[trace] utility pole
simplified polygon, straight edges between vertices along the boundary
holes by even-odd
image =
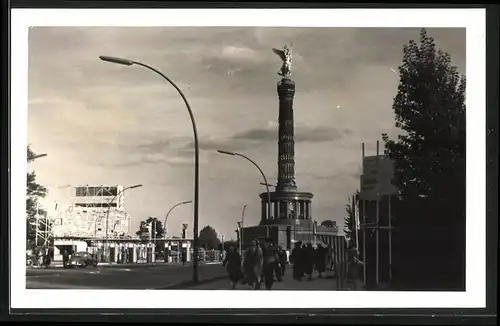
[[[35,228],[36,226],[35,233],[35,249],[38,245],[38,241],[39,225],[39,205],[37,201],[36,211],[35,220]]]
[[[242,242],[243,244],[242,235],[242,222],[238,222],[238,244],[240,256],[242,256]]]
[[[222,258],[224,261],[225,257],[224,244],[224,235],[221,235],[222,247]]]
[[[152,230],[153,234],[153,241],[152,256],[154,256],[154,260],[156,260],[156,220],[153,221],[153,226]]]
[[[239,234],[240,238],[240,243],[241,241],[240,248],[240,255],[242,255],[243,245],[244,245],[243,234],[244,222],[245,210],[247,206],[248,205],[244,205],[242,211],[242,216],[240,230]]]

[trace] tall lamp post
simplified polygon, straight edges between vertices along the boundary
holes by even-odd
[[[194,212],[193,235],[193,250],[196,256],[197,255],[198,247],[198,228],[199,190],[199,149],[197,128],[196,126],[195,119],[188,101],[183,93],[177,85],[169,78],[158,70],[146,64],[127,59],[105,56],[100,56],[99,58],[104,61],[128,66],[137,65],[143,67],[152,71],[159,75],[172,85],[177,91],[182,98],[186,106],[189,113],[192,124],[194,137],[195,157],[194,196]],[[198,283],[198,262],[196,258],[193,262],[193,281]]]
[[[244,205],[242,210],[241,225],[239,222],[239,228],[240,246],[240,256],[242,255],[243,245],[243,236],[244,220],[244,216],[247,205]]]
[[[105,246],[106,262],[110,263],[109,262],[110,259],[109,254],[109,245],[108,241],[109,239],[108,230],[109,220],[109,216],[111,205],[115,200],[116,198],[127,190],[129,189],[133,189],[137,188],[142,187],[141,183],[136,185],[130,186],[125,188],[118,192],[117,193],[111,200],[108,204],[108,207],[106,215],[106,227],[105,236],[106,234],[105,241]]]
[[[264,173],[260,167],[259,168],[258,164],[248,157],[240,153],[221,150],[217,150],[218,153],[233,156],[238,156],[243,158],[250,162],[258,169],[262,176],[264,180],[264,183],[266,187],[268,203],[267,216],[268,220],[271,216],[271,198],[269,189],[269,185],[267,181],[267,179]]]
[[[183,205],[188,204],[193,202],[190,200],[188,201],[184,201],[176,203],[175,205],[170,208],[165,217],[163,226],[164,228],[164,236],[166,239],[167,226],[166,228],[168,218],[171,212],[177,207],[181,205]]]

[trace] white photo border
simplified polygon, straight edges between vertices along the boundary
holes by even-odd
[[[485,9],[12,9],[11,14],[11,216],[10,222],[11,248],[10,274],[11,308],[252,308],[480,308],[486,305],[486,144],[485,136],[486,116],[486,68],[485,21],[486,13]],[[466,42],[467,110],[466,115],[467,145],[466,256],[466,292],[394,292],[318,291],[186,291],[179,290],[157,291],[135,290],[34,290],[26,289],[25,245],[26,241],[25,222],[25,192],[27,164],[26,158],[28,105],[28,29],[33,26],[271,26],[296,27],[444,27],[466,28]],[[297,294],[302,300],[296,300]]]

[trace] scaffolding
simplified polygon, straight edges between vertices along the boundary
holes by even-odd
[[[37,211],[35,216],[35,220],[34,224],[35,228],[35,247],[42,246],[49,246],[53,238],[53,225],[51,220],[47,216],[46,212],[42,215],[39,211],[39,207],[37,203]]]

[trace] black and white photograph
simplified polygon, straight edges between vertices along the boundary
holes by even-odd
[[[156,299],[155,307],[239,307],[340,306],[352,305],[421,307],[484,306],[485,271],[484,227],[485,223],[484,130],[484,10],[451,10],[445,18],[438,10],[423,12],[377,10],[370,13],[324,9],[319,16],[291,10],[233,10],[238,17],[222,9],[205,17],[202,10],[169,10],[105,13],[101,10],[45,13],[33,11],[13,13],[13,31],[21,34],[12,44],[12,140],[13,206],[26,204],[12,211],[12,294],[22,306],[30,296],[37,307],[107,307],[142,307]],[[170,293],[176,293],[178,300],[166,299]],[[197,301],[187,296],[197,290]]]

